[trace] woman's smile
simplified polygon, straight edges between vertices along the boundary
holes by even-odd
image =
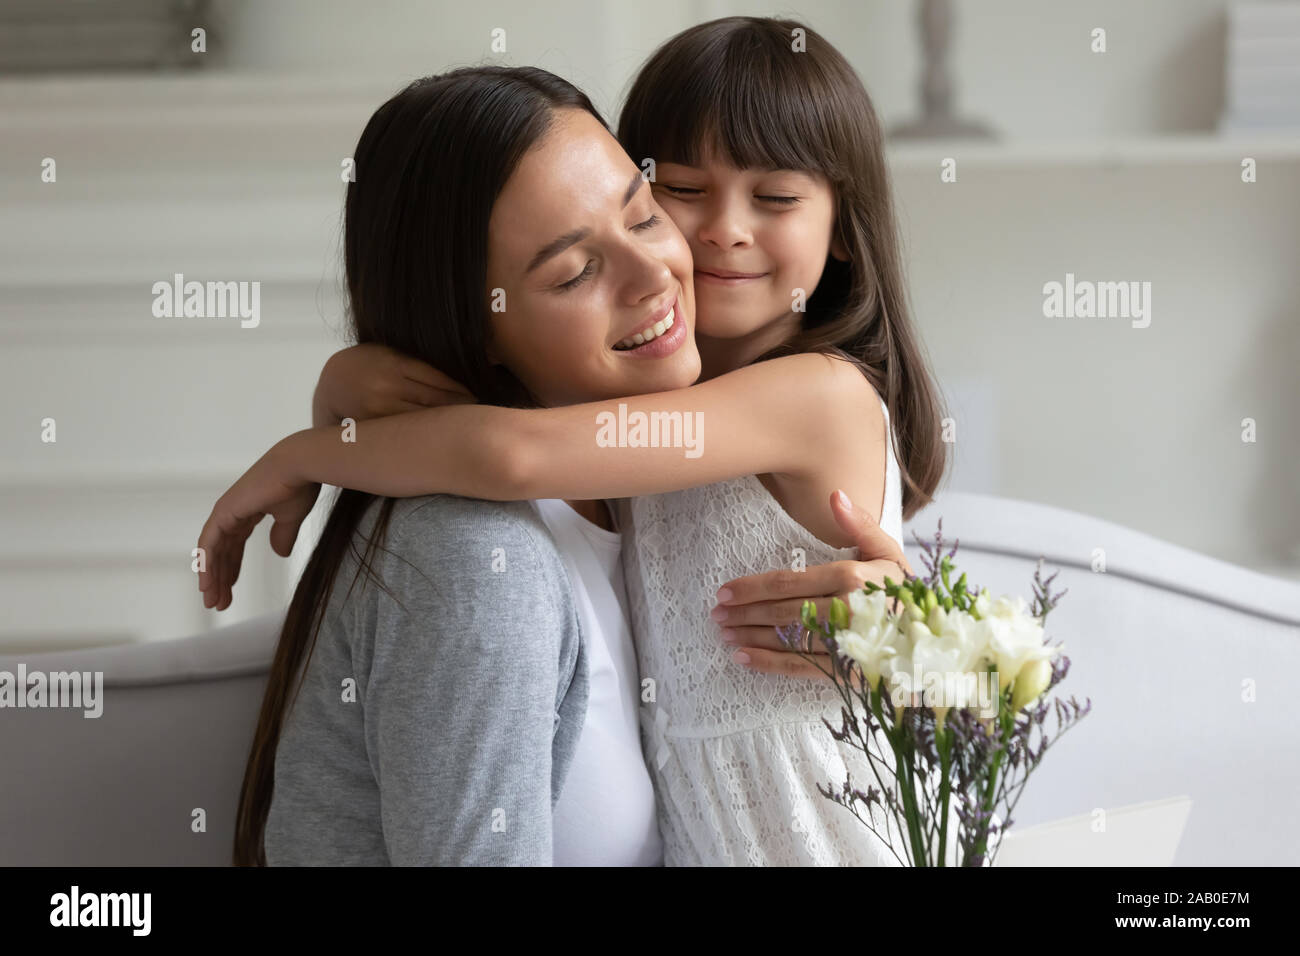
[[[614,351],[621,355],[642,358],[662,358],[673,354],[684,344],[688,337],[687,321],[682,317],[678,307],[678,301],[675,297],[663,318],[657,320],[628,338],[624,339],[614,347]]]

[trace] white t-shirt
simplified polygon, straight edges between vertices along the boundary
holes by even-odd
[[[593,524],[560,499],[542,499],[534,502],[558,546],[570,578],[587,657],[589,681],[588,707],[581,734],[553,816],[553,863],[558,866],[662,866],[663,850],[657,820],[653,787],[642,752],[639,727],[639,684],[636,657],[630,630],[621,556],[621,535]]]

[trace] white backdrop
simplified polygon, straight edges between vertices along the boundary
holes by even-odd
[[[214,498],[279,437],[309,424],[310,390],[344,323],[336,286],[341,166],[369,114],[395,87],[417,75],[482,60],[543,65],[584,86],[612,121],[626,83],[651,48],[685,25],[727,13],[791,13],[828,35],[858,68],[888,126],[913,115],[918,67],[912,5],[885,1],[799,4],[524,2],[366,4],[280,0],[276,4],[217,3],[214,23],[225,43],[205,70],[187,75],[0,79],[0,448],[1,648],[15,649],[177,636],[282,606],[297,566],[273,557],[259,530],[230,612],[204,612],[189,567],[189,552]],[[1004,131],[1008,141],[989,147],[896,145],[891,151],[915,312],[957,424],[952,487],[1050,503],[1104,518],[1234,563],[1298,577],[1299,378],[1300,133],[1225,144],[1211,135],[1222,104],[1223,4],[1209,0],[1065,3],[959,2],[952,60],[961,111]],[[1153,283],[1153,323],[1144,330],[1120,320],[1044,319],[1041,286],[1070,272],[1087,279]],[[256,330],[222,319],[154,319],[151,286],[180,272],[193,279],[262,282],[262,322]],[[1109,53],[1091,54],[1087,36],[1096,25],[1108,29]],[[939,182],[939,160],[958,159],[958,183]],[[1242,156],[1259,160],[1259,182],[1240,182]],[[490,54],[492,28],[507,30],[508,54]],[[42,419],[56,419],[58,443],[41,442]],[[57,160],[58,182],[41,182],[43,158]],[[1242,443],[1240,422],[1256,419],[1258,442]]]

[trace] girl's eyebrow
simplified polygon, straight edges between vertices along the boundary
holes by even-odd
[[[530,273],[542,264],[590,235],[590,230],[584,226],[555,238],[540,249],[534,256],[525,270],[525,274]],[[640,189],[645,181],[639,168],[630,180],[622,198],[621,208],[625,208]]]

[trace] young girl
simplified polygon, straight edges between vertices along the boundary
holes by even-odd
[[[642,682],[644,741],[655,782],[667,864],[892,864],[898,861],[869,830],[817,790],[874,781],[865,758],[829,735],[822,718],[839,723],[839,697],[828,685],[747,670],[731,653],[711,616],[722,583],[737,576],[842,559],[852,551],[824,505],[837,487],[867,508],[902,546],[902,521],[928,502],[945,469],[936,392],[908,312],[880,126],[869,98],[849,63],[815,31],[786,19],[727,18],[687,29],[654,53],[633,85],[621,118],[618,138],[642,169],[653,168],[654,197],[684,233],[693,252],[701,382],[689,388],[556,408],[505,408],[459,403],[364,421],[352,442],[340,442],[336,427],[301,431],[279,443],[218,502],[199,542],[208,548],[210,573],[201,581],[210,602],[227,604],[243,543],[260,515],[274,514],[273,547],[286,555],[319,482],[396,497],[442,492],[495,500],[619,498],[629,598]],[[535,236],[534,267],[517,274],[489,267],[489,284],[508,310],[513,290],[546,288],[561,301],[606,295],[603,260],[577,236]],[[622,330],[592,362],[616,367],[681,348],[670,303],[652,324]],[[490,348],[499,361],[526,365],[529,360],[505,321]]]

